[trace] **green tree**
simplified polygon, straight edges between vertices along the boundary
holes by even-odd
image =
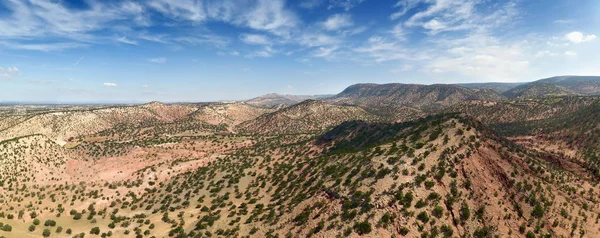
[[[460,218],[462,222],[463,222],[467,221],[470,217],[470,211],[469,207],[467,203],[463,201],[463,202],[460,209]]]
[[[364,222],[355,223],[354,227],[353,227],[356,233],[357,233],[360,235],[362,235],[370,233],[372,231],[372,227],[370,223],[367,221],[362,221]]]
[[[96,235],[100,234],[100,230],[99,227],[94,227],[90,230],[90,234],[96,234]]]
[[[48,229],[44,229],[42,235],[45,237],[49,237],[51,234],[50,230]]]

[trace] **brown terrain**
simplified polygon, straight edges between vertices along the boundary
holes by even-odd
[[[475,89],[452,85],[365,85],[353,85],[340,94],[321,100],[281,103],[280,96],[269,95],[253,102],[164,104],[156,102],[141,105],[97,106],[0,106],[0,237],[264,237],[600,237],[599,179],[600,175],[600,99],[586,93],[558,95],[553,91],[543,95],[503,96],[489,89]],[[583,88],[590,91],[590,81],[567,82],[561,80],[545,81],[573,91]],[[286,95],[287,100],[303,98]]]

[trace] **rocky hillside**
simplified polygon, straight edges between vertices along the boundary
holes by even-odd
[[[328,95],[284,95],[278,94],[272,93],[274,94],[268,94],[251,99],[243,102],[247,104],[259,107],[273,108],[282,107],[293,105],[309,99],[319,99],[328,97]]]
[[[304,102],[261,116],[254,120],[242,123],[238,129],[246,133],[269,134],[284,134],[313,133],[318,132],[346,121],[358,120],[373,121],[379,118],[358,107],[352,106],[342,106],[332,105],[316,100],[306,100]]]
[[[499,93],[503,93],[507,91],[520,85],[525,84],[523,83],[499,83],[491,82],[489,83],[469,83],[457,84],[457,85],[468,88],[479,89],[490,89],[495,91]]]
[[[600,77],[594,76],[560,76],[540,80],[518,86],[503,93],[503,95],[510,98],[525,97],[539,97],[550,96],[573,95],[593,95],[600,94]]]
[[[520,98],[498,102],[492,102],[474,101],[458,104],[444,109],[443,112],[450,113],[464,113],[475,118],[484,123],[489,124],[515,122],[519,122],[543,119],[559,116],[568,115],[590,105],[599,100],[599,97],[563,96],[559,97],[529,98]]]
[[[385,115],[393,116],[400,111],[404,111],[407,107],[423,111],[429,111],[436,110],[466,101],[474,100],[499,101],[504,97],[490,89],[470,89],[455,85],[425,85],[403,84],[357,84],[349,87],[339,94],[326,101],[340,105],[346,104],[359,106],[373,112]]]
[[[276,111],[273,109],[262,108],[242,103],[210,103],[198,105],[198,110],[191,114],[192,118],[215,125],[223,124],[232,127],[246,121],[252,120],[264,114]]]
[[[534,83],[532,84],[526,84],[518,86],[514,88],[503,93],[503,95],[509,98],[530,98],[535,97],[554,96],[577,95],[579,94],[566,88],[555,84],[549,83]]]
[[[176,105],[168,106],[157,102],[136,106],[118,106],[99,108],[92,108],[80,110],[30,112],[24,115],[9,119],[1,124],[6,124],[0,135],[0,140],[35,134],[43,134],[56,141],[65,141],[69,138],[98,132],[119,124],[139,124],[147,122],[171,122],[185,117],[197,109],[194,108]]]

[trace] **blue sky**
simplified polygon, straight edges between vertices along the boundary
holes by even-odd
[[[352,84],[365,82],[384,83],[411,83],[504,82],[527,81],[558,75],[600,75],[600,38],[600,0],[517,0],[513,1],[471,0],[240,0],[95,0],[2,0],[0,4],[0,101],[92,102],[203,101],[245,99],[272,92],[287,94],[334,94]]]

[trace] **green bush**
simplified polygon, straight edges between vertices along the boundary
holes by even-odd
[[[53,220],[46,220],[44,224],[44,226],[49,226],[53,227],[56,226],[56,222]]]
[[[48,229],[44,229],[42,235],[45,237],[49,237],[51,234],[50,230]]]
[[[372,227],[370,223],[367,221],[362,221],[364,222],[355,223],[354,227],[353,227],[356,233],[357,233],[360,235],[362,235],[370,233],[372,231]]]
[[[100,230],[99,227],[94,227],[90,230],[90,234],[96,234],[96,235],[100,234]]]
[[[424,211],[422,212],[417,215],[417,219],[424,223],[427,223],[429,220],[430,219],[428,214]]]

